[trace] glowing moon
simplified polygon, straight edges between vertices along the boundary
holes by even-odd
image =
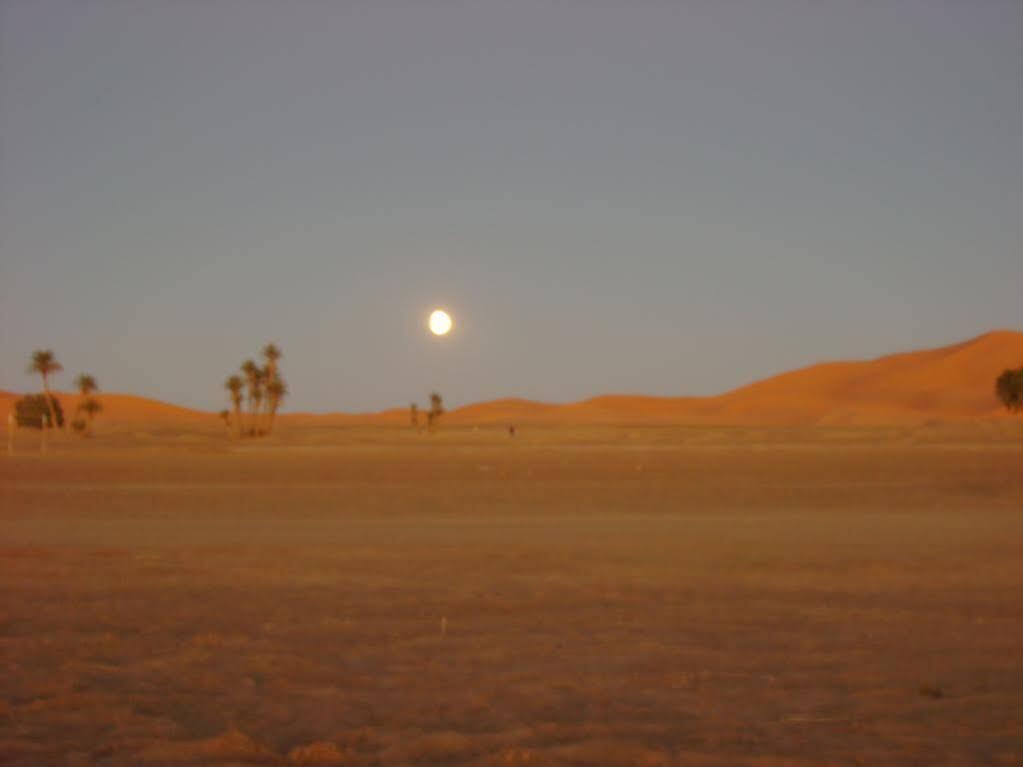
[[[429,329],[434,335],[443,336],[450,332],[453,326],[453,322],[450,315],[443,310],[437,309],[432,312],[429,319]]]

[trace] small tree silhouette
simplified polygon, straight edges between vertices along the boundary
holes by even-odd
[[[995,387],[996,395],[1009,412],[1014,413],[1023,408],[1023,367],[1015,370],[1007,369],[997,378]]]
[[[268,417],[267,433],[272,431],[276,414],[281,404],[288,393],[288,388],[285,382],[275,373],[273,378],[266,386]]]
[[[273,405],[273,399],[269,390],[274,383],[280,381],[278,361],[284,355],[274,343],[267,343],[262,350],[262,355],[265,361],[265,365],[263,369],[264,377],[264,385],[266,393],[265,404],[265,413],[267,421],[266,429],[268,433],[272,428],[275,412]],[[283,396],[278,398],[278,406]]]
[[[427,414],[427,421],[428,429],[432,431],[439,419],[444,413],[443,401],[441,395],[435,391],[430,394],[430,409]]]
[[[241,375],[231,375],[223,385],[230,395],[237,434],[255,436],[266,434],[272,430],[277,412],[288,393],[288,387],[280,374],[279,361],[283,355],[280,349],[271,343],[264,346],[261,352],[266,364],[261,367],[251,358],[244,361],[240,369]],[[248,424],[243,424],[243,400],[247,400]]]
[[[102,403],[94,397],[88,397],[77,406],[77,412],[84,414],[84,419],[78,419],[83,421],[83,426],[78,430],[87,435],[91,435],[92,431],[92,425],[95,418],[103,409]]]
[[[240,366],[245,378],[250,416],[250,425],[248,430],[250,434],[255,435],[258,429],[258,418],[259,408],[263,398],[263,386],[265,371],[249,358]]]
[[[45,421],[51,428],[64,426],[64,415],[60,403],[55,397],[51,396],[48,406],[46,395],[38,395],[27,395],[16,401],[15,406],[15,416],[16,422],[19,427],[42,429]]]
[[[42,379],[44,394],[43,404],[47,407],[50,416],[49,423],[51,428],[63,425],[63,414],[58,418],[56,409],[53,404],[56,400],[52,395],[49,388],[49,380],[50,376],[62,371],[63,367],[57,360],[53,351],[49,349],[43,349],[34,351],[28,371],[31,374],[39,374]]]
[[[95,378],[88,374],[82,373],[75,380],[80,399],[76,407],[76,418],[72,425],[76,431],[90,436],[94,419],[103,409],[99,400],[92,396],[99,388]]]
[[[241,377],[237,375],[231,375],[225,382],[224,387],[229,393],[232,405],[234,416],[235,431],[240,437],[242,425],[242,415],[241,411],[243,399],[243,391],[245,384]]]

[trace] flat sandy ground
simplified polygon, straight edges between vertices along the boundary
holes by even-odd
[[[232,442],[219,432],[117,429],[87,441],[58,438],[41,457],[33,434],[21,434],[14,458],[0,454],[0,765],[146,765],[251,764],[432,765],[1023,765],[1023,422],[973,426],[890,429],[522,429],[514,440],[498,430],[449,429],[431,437],[397,429],[303,429],[262,441]]]

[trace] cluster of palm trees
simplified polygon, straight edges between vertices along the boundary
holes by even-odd
[[[429,431],[433,431],[440,417],[445,412],[441,395],[435,391],[430,394],[430,408],[426,413],[426,426]],[[414,402],[410,404],[410,423],[417,430],[421,428],[419,415],[420,411],[418,404]]]
[[[49,386],[51,377],[63,371],[63,367],[51,349],[41,349],[33,352],[28,373],[41,376],[47,415],[47,427],[52,428],[64,425],[62,414],[58,417],[59,404],[52,394]],[[76,409],[76,417],[71,426],[78,432],[84,435],[90,435],[94,419],[102,410],[102,404],[94,395],[100,390],[96,380],[92,375],[81,373],[75,381],[80,396]]]
[[[264,365],[260,366],[251,358],[241,364],[241,375],[236,374],[227,378],[224,385],[229,394],[233,413],[233,425],[237,436],[260,436],[268,434],[272,431],[276,414],[288,392],[287,386],[280,374],[279,361],[283,355],[278,347],[271,343],[264,346],[262,353]],[[230,414],[222,413],[226,422],[230,423]],[[243,414],[243,403],[247,399],[247,412]]]

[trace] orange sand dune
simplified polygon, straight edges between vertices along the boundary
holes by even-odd
[[[715,397],[682,397],[604,396],[562,406],[508,399],[473,405],[451,412],[448,423],[485,423],[504,422],[585,424],[592,423],[650,424],[662,423],[879,424],[997,416],[1002,410],[994,395],[994,380],[1003,369],[1023,365],[1023,332],[995,331],[949,347],[891,355],[868,361],[823,363],[769,378]]]
[[[513,398],[476,403],[452,410],[443,419],[449,425],[557,424],[574,425],[597,424],[888,424],[999,416],[1002,411],[994,395],[994,380],[1003,369],[1023,366],[1023,332],[996,331],[951,346],[884,356],[873,360],[822,363],[765,379],[715,397],[658,397],[623,395],[601,396],[570,404],[553,404]],[[214,413],[193,410],[141,397],[122,394],[100,394],[105,422],[195,423],[217,418]],[[408,425],[408,409],[395,408],[375,413],[282,414],[281,425],[355,426],[360,425]],[[0,415],[4,420],[18,394],[0,391]],[[78,399],[75,394],[59,394],[66,413],[73,413]]]
[[[504,398],[486,402],[473,404],[459,408],[444,416],[445,422],[453,424],[480,424],[533,423],[557,421],[561,412],[566,406],[548,404],[519,398]]]
[[[98,393],[97,397],[103,406],[103,410],[99,417],[101,422],[112,423],[140,422],[151,423],[191,423],[211,420],[216,415],[134,395],[111,393]],[[72,420],[80,398],[77,394],[61,392],[55,392],[67,419]],[[13,404],[22,395],[8,392],[0,392],[0,415],[4,423],[13,408]]]
[[[906,419],[979,417],[996,415],[1001,409],[994,393],[994,380],[1003,369],[1023,365],[1023,332],[997,331],[948,347],[891,355],[868,361],[824,363],[767,379],[714,398],[706,407],[706,414],[731,420],[763,414],[783,420],[849,422],[889,421]]]

